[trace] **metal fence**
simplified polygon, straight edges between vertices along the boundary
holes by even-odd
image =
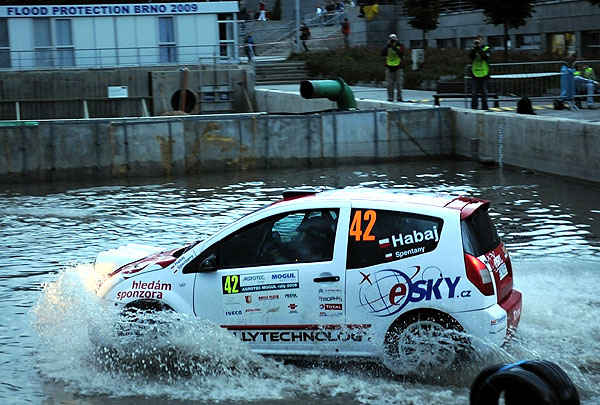
[[[570,83],[571,88],[575,86],[575,94],[565,90],[566,84],[574,81],[573,71],[583,65],[591,66],[596,72],[600,67],[600,60],[582,61],[575,62],[570,69],[563,69],[569,65],[564,61],[546,61],[522,63],[506,63],[490,64],[491,77],[488,85],[498,96],[497,104],[516,101],[523,97],[527,97],[532,100],[545,100],[560,99],[564,101],[573,101],[588,97],[580,90],[578,95],[578,87]],[[465,107],[468,107],[468,101],[471,95],[470,85],[471,79],[471,64],[464,67],[464,97]],[[600,86],[596,83],[593,96],[599,96]]]
[[[239,61],[238,48],[232,40],[215,45],[177,46],[176,45],[149,47],[69,49],[67,53],[64,49],[14,51],[6,52],[1,59],[0,70],[27,70],[50,69],[88,68],[153,66],[158,65],[182,65],[197,64],[199,59],[206,58],[217,59],[224,62]]]

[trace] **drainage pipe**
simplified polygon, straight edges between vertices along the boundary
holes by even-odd
[[[315,80],[311,81],[307,80],[302,81],[300,85],[300,93],[302,97],[306,99],[319,98],[327,98],[332,101],[336,102],[339,110],[356,110],[356,102],[351,88],[340,78],[333,80]]]

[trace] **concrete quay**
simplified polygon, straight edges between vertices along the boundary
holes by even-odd
[[[454,100],[439,107],[426,102],[428,93],[404,90],[404,98],[418,100],[413,103],[388,103],[384,88],[353,87],[358,107],[357,111],[334,111],[336,104],[326,99],[305,100],[299,96],[299,85],[289,87],[256,87],[256,109],[262,113],[176,116],[168,117],[26,121],[9,121],[0,126],[0,183],[70,180],[77,178],[113,178],[194,174],[216,170],[243,170],[255,167],[271,167],[321,165],[349,162],[393,161],[408,158],[443,156],[459,156],[502,165],[518,167],[600,183],[600,123],[598,110],[560,111],[540,108],[536,116],[526,116],[507,111],[476,111],[464,108],[463,100]]]

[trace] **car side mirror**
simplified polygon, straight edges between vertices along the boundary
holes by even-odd
[[[217,263],[216,256],[213,254],[209,255],[204,261],[202,261],[199,267],[199,271],[202,272],[209,272],[216,271],[217,269]]]

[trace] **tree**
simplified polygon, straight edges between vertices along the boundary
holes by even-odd
[[[504,25],[504,60],[508,61],[508,28],[518,28],[526,24],[527,19],[531,18],[535,11],[532,4],[535,0],[506,0],[502,1],[490,0],[470,0],[474,7],[483,10],[483,14],[487,17],[487,22],[496,25]]]
[[[408,22],[413,28],[422,30],[423,46],[427,48],[426,36],[427,32],[434,30],[438,27],[439,23],[438,19],[440,10],[439,0],[405,0],[405,6],[407,10],[407,15],[413,18]]]

